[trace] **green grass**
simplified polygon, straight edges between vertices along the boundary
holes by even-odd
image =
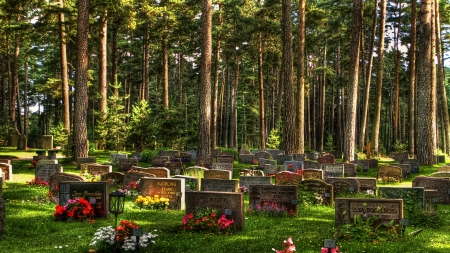
[[[167,211],[141,210],[135,208],[132,199],[128,197],[124,214],[119,215],[119,219],[134,220],[146,232],[153,232],[156,228],[158,236],[152,252],[206,252],[222,253],[237,252],[272,252],[271,248],[282,249],[281,245],[286,238],[291,236],[297,248],[297,252],[315,253],[320,251],[324,238],[332,238],[334,234],[334,208],[325,206],[300,207],[298,217],[289,217],[275,218],[255,216],[245,216],[245,229],[227,234],[188,233],[179,231],[184,211],[171,210]],[[29,186],[24,182],[34,177],[34,170],[29,168],[31,160],[13,160],[13,167],[14,182],[6,182],[3,186],[3,196],[6,206],[6,234],[0,237],[0,252],[88,252],[90,243],[96,230],[103,226],[114,225],[114,218],[108,219],[100,219],[93,223],[67,222],[58,222],[54,220],[53,215],[55,205],[40,201],[45,198],[48,188]],[[441,218],[441,224],[435,228],[423,227],[407,227],[406,234],[410,233],[420,228],[424,228],[423,232],[415,236],[408,235],[399,241],[377,243],[351,241],[353,242],[338,241],[337,243],[342,252],[367,252],[371,253],[382,252],[450,252],[450,205],[440,205],[438,211]],[[78,173],[75,163],[59,159],[64,168],[64,172],[73,173]],[[0,148],[1,155],[7,154],[22,158],[22,155],[34,155],[33,151],[17,153],[12,150]],[[109,152],[97,152],[93,154],[99,163],[109,160]],[[436,166],[420,167],[422,175],[428,175],[436,171]],[[376,177],[376,171],[372,169],[368,173],[361,175],[367,177]],[[410,186],[413,178],[407,178],[400,185]],[[237,171],[245,166],[235,163],[235,170],[234,177],[237,178]],[[140,163],[139,166],[145,167],[150,165]],[[248,206],[248,194],[244,203]]]

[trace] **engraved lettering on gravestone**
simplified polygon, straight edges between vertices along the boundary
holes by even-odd
[[[325,178],[330,177],[343,177],[344,175],[344,165],[342,164],[332,164],[324,163],[320,165],[322,170],[324,171],[324,174]]]
[[[323,170],[311,169],[303,169],[303,176],[304,180],[311,179],[317,179],[321,180],[324,179],[324,174]]]
[[[201,191],[209,191],[230,192],[237,192],[238,190],[238,186],[239,182],[236,180],[215,179],[206,178],[201,178]]]
[[[232,172],[227,170],[205,170],[204,173],[204,178],[213,179],[224,179],[231,180],[232,178]]]
[[[50,181],[50,177],[58,173],[61,173],[62,171],[62,166],[61,168],[59,164],[41,164],[37,163],[35,167],[35,178],[39,178],[44,181],[48,182]]]
[[[214,163],[213,162],[211,170],[212,169],[213,170],[227,170],[232,172],[233,170],[233,163]]]
[[[248,188],[249,190],[249,186],[255,184],[261,185],[262,184],[267,185],[271,185],[272,183],[272,178],[269,176],[240,176],[239,179],[239,186],[244,186]]]
[[[180,178],[155,178],[143,177],[140,182],[141,186],[141,196],[149,196],[153,197],[155,195],[169,199],[169,208],[174,209],[178,208],[185,209],[185,180]],[[181,197],[180,202],[178,201],[180,197],[176,195],[181,191]]]

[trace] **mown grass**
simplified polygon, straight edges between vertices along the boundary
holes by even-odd
[[[119,219],[133,220],[143,228],[144,232],[152,232],[157,231],[158,236],[152,252],[209,252],[219,253],[240,252],[272,252],[272,248],[282,249],[281,244],[287,237],[291,236],[297,248],[297,252],[320,252],[324,238],[332,238],[335,232],[334,225],[334,208],[325,206],[318,206],[300,207],[298,217],[275,218],[255,216],[245,216],[245,229],[241,231],[234,231],[228,234],[189,233],[179,231],[184,211],[171,210],[167,211],[141,210],[134,207],[133,198],[128,198],[124,213],[119,215]],[[6,206],[6,234],[0,237],[0,252],[88,252],[91,247],[89,245],[97,229],[103,226],[114,225],[114,218],[108,219],[100,219],[92,223],[70,222],[58,222],[54,220],[53,214],[55,205],[46,201],[47,188],[26,185],[26,181],[34,178],[34,170],[30,168],[31,160],[13,160],[13,182],[6,182],[3,186],[3,196]],[[450,205],[440,205],[438,211],[440,218],[440,224],[434,228],[425,224],[420,227],[407,227],[404,239],[393,242],[378,242],[338,241],[337,243],[342,252],[443,252],[450,252]],[[74,163],[59,159],[66,173],[79,173]],[[100,163],[109,159],[109,152],[95,152],[94,155]],[[436,171],[436,166],[420,167],[422,175],[428,175]],[[360,176],[369,177],[377,176],[374,169]],[[410,186],[413,177],[405,179],[401,185]],[[414,236],[408,234],[424,227],[424,231]],[[235,163],[235,171],[245,166]],[[8,153],[2,148],[1,155]],[[248,206],[248,195],[244,204]],[[139,164],[144,167],[150,164]]]

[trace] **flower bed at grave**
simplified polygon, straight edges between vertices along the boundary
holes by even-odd
[[[203,208],[197,208],[196,214],[191,213],[184,216],[182,221],[182,225],[180,228],[181,231],[197,231],[216,232],[229,231],[234,223],[234,220],[230,219],[227,219],[225,215],[223,215],[217,219],[216,215],[217,211],[213,209],[209,208],[201,209]]]
[[[132,235],[133,233],[133,229],[137,229],[140,227],[133,221],[121,220],[119,225],[115,228],[110,226],[104,227],[100,227],[95,233],[90,245],[94,247],[102,252],[127,252],[131,251],[136,252],[148,252],[148,250],[151,250],[151,245],[156,243],[154,239],[159,235],[150,233],[152,232],[143,234],[139,237],[139,241],[137,245],[137,237]]]
[[[154,197],[148,196],[144,197],[140,195],[139,195],[134,202],[136,206],[142,209],[159,210],[165,210],[169,205],[169,199],[162,197],[157,196],[159,195],[154,195]]]
[[[299,170],[297,170],[293,173],[281,173],[277,175],[277,185],[300,185],[303,179],[303,170],[301,169]]]
[[[93,219],[95,215],[94,210],[88,201],[83,198],[78,198],[76,199],[69,199],[66,205],[62,206],[57,204],[55,208],[56,210],[53,215],[57,220],[68,221],[96,221]]]
[[[257,204],[253,206],[249,206],[247,210],[247,214],[250,215],[259,215],[271,217],[278,217],[295,216],[294,210],[290,210],[286,207],[275,202],[265,202],[262,204]]]
[[[41,180],[41,178],[39,177],[37,178],[33,178],[32,180],[28,181],[26,181],[27,185],[32,186],[42,186],[47,187],[49,186],[49,182],[45,181],[46,180]]]

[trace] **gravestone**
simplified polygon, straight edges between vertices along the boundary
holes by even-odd
[[[233,170],[233,168],[234,164],[232,163],[213,163],[211,167],[211,170],[226,170],[232,172]]]
[[[165,163],[170,161],[170,157],[168,156],[153,156],[151,159],[152,168],[153,167],[164,167]]]
[[[284,171],[277,173],[275,176],[275,185],[296,185],[300,184],[303,178],[301,174],[295,173],[288,171]]]
[[[204,178],[209,179],[222,179],[231,180],[232,178],[232,172],[228,170],[205,170],[204,173]]]
[[[341,151],[329,151],[330,154],[334,156],[335,159],[343,159],[343,152]]]
[[[344,165],[342,164],[334,164],[324,163],[319,165],[324,172],[324,176],[325,178],[330,177],[344,177]]]
[[[88,157],[82,158],[84,157],[78,157],[77,160],[77,167],[80,171],[81,169],[81,165],[83,164],[96,163],[96,158],[92,157]]]
[[[251,154],[251,152],[250,151],[245,149],[241,149],[238,154],[240,155],[243,154]]]
[[[275,160],[273,160],[261,158],[258,161],[258,166],[260,169],[264,168],[264,167],[266,164],[271,165],[277,165],[277,161]]]
[[[253,155],[254,154],[258,153],[261,152],[265,151],[263,150],[259,150],[261,149],[257,150],[253,150],[251,151]]]
[[[121,159],[128,159],[128,155],[127,154],[123,154],[113,153],[111,154],[110,155],[110,161],[119,161]]]
[[[42,149],[50,150],[53,149],[53,135],[43,135],[42,138]]]
[[[190,153],[184,152],[180,152],[179,156],[177,156],[174,158],[181,160],[181,162],[186,163],[191,162],[192,158],[192,155]]]
[[[323,180],[324,178],[324,174],[323,170],[313,169],[303,169],[303,179],[305,180],[312,179],[316,179]]]
[[[162,167],[150,167],[140,171],[155,175],[158,178],[170,178],[170,170],[166,168]]]
[[[303,169],[303,162],[301,161],[286,161],[282,164],[287,167],[285,168],[289,171],[293,171],[292,172]]]
[[[33,163],[34,165],[36,164],[41,160],[48,160],[48,156],[33,156],[32,161],[33,159]]]
[[[3,172],[5,176],[4,175],[4,180],[6,180],[13,181],[12,166],[12,165],[4,163],[0,163],[0,171],[2,171]]]
[[[102,175],[113,172],[112,171],[112,166],[108,165],[92,164],[88,164],[87,167],[88,173],[92,175]]]
[[[42,164],[38,163],[35,167],[35,178],[39,178],[44,181],[49,182],[51,177],[52,176],[58,173],[62,173],[63,172],[63,168],[58,164]]]
[[[132,182],[136,183],[137,187],[140,187],[140,179],[144,177],[155,177],[155,178],[157,177],[153,174],[142,172],[132,171],[134,172],[129,172],[124,175],[123,183],[123,187],[124,189],[128,187]]]
[[[426,191],[427,190],[437,190],[437,196],[439,205],[440,204],[450,204],[450,180],[449,180],[445,178],[439,178],[420,176],[418,176],[413,180],[412,185],[414,187],[424,187]]]
[[[450,172],[450,166],[446,165],[447,166],[442,166],[438,168],[437,172]],[[1,159],[0,161],[1,163]]]
[[[18,141],[17,146],[17,150],[27,150],[28,144],[28,138],[26,136],[22,135],[20,135]]]
[[[58,164],[58,161],[57,160],[49,159],[41,159],[43,160],[39,160],[37,164]]]
[[[122,188],[124,183],[124,178],[125,174],[120,172],[109,172],[111,173],[107,173],[101,176],[102,180],[107,182],[111,185],[109,186],[114,186],[118,188]]]
[[[239,182],[237,180],[221,179],[201,178],[201,191],[208,191],[229,192],[237,192],[238,190],[238,186]]]
[[[216,163],[228,163],[233,164],[234,162],[234,155],[225,155],[221,154],[223,155],[218,155],[216,158]]]
[[[147,173],[147,168],[136,166],[132,166],[128,172],[141,172],[141,171],[145,173]]]
[[[183,172],[184,168],[184,164],[181,162],[165,162],[164,167],[168,169],[169,170],[171,175],[179,175],[185,173]]]
[[[450,172],[437,172],[432,174],[431,173],[430,177],[435,177],[446,178],[450,178]]]
[[[306,158],[306,154],[293,154],[293,160],[298,161],[304,161]]]
[[[217,210],[216,217],[220,217],[225,213],[225,209],[231,209],[231,216],[228,218],[234,220],[234,227],[240,231],[244,229],[245,222],[244,215],[244,194],[239,192],[234,193],[228,192],[195,192],[191,191],[186,193],[186,214],[193,213],[195,217],[196,208],[211,208]]]
[[[320,169],[320,167],[319,163],[318,163],[314,161],[303,161],[303,168],[306,169]]]
[[[50,196],[55,197],[59,197],[59,186],[60,182],[85,182],[85,178],[81,176],[73,174],[65,173],[58,173],[54,175],[53,174],[50,178],[49,191]]]
[[[197,158],[197,151],[195,150],[189,150],[184,152],[187,153],[191,155],[191,159],[194,160],[198,159]]]
[[[184,174],[182,175],[190,176],[198,178],[202,178],[204,177],[204,173],[207,169],[203,167],[195,166],[191,166],[193,167],[189,167],[184,170]]]
[[[13,147],[17,147],[19,138],[20,137],[20,133],[17,128],[13,129],[10,129],[8,133],[8,146]]]
[[[343,164],[344,166],[344,177],[355,177],[357,172],[356,171],[356,164],[350,163],[335,163],[338,164]]]
[[[171,178],[176,178],[181,179],[185,181],[185,191],[199,191],[200,182],[198,178],[189,176],[180,175],[176,175]]]
[[[131,169],[131,167],[136,166],[138,166],[138,159],[136,158],[119,158],[118,161],[119,161],[118,166],[118,170],[121,171],[125,171],[125,172]]]
[[[197,158],[195,162],[195,166],[198,166],[203,167],[209,169],[213,168],[212,167],[213,162],[214,162],[212,157],[205,157],[201,158]]]
[[[167,150],[163,151],[159,151],[158,154],[160,156],[169,156],[170,158],[171,159],[179,155],[179,151],[177,150]]]
[[[256,158],[259,162],[260,159],[263,159],[270,160],[272,157],[270,153],[263,151],[253,154],[255,155],[255,160]]]
[[[325,164],[323,163],[330,164],[335,164],[335,159],[333,155],[325,155],[317,158],[317,162],[320,164]]]
[[[273,175],[277,173],[278,173],[278,167],[277,165],[265,164],[263,170],[264,174],[267,175]]]
[[[420,166],[418,160],[416,159],[408,159],[403,161],[400,163],[405,164],[409,164],[411,167],[411,173],[419,173]]]
[[[246,164],[254,164],[255,162],[255,158],[254,154],[239,154],[238,158],[239,162],[239,163]]]
[[[369,168],[378,168],[378,160],[376,159],[368,159],[369,163]]]
[[[296,217],[298,214],[298,187],[291,185],[250,185],[249,192],[249,205],[256,209],[258,205],[262,205],[266,202],[272,203],[276,203],[280,207],[285,207],[289,213],[293,213]]]
[[[272,178],[269,176],[240,176],[239,179],[239,185],[240,187],[244,186],[248,188],[249,190],[250,185],[255,185],[253,184],[262,185],[272,185]]]
[[[284,155],[285,154],[284,150],[272,149],[266,149],[266,152],[270,153],[270,154],[272,158],[272,159],[277,160],[278,160],[278,156],[280,155]]]
[[[10,164],[11,165],[12,164],[12,160],[10,159],[0,159],[0,163]]]
[[[358,169],[359,166],[361,170],[361,172],[368,172],[369,170],[370,165],[368,160],[355,160],[350,162],[350,163],[356,164],[357,168],[357,172],[359,172]]]
[[[389,165],[384,165],[379,167],[377,175],[377,179],[379,179],[391,177],[397,179],[399,183],[400,182],[402,181],[402,169],[398,167]]]
[[[392,158],[396,161],[400,163],[402,163],[402,161],[410,159],[409,158],[409,154],[407,153],[393,153],[389,156]]]
[[[214,149],[212,150],[211,151],[211,156],[214,160],[221,152],[221,150],[219,149]]]
[[[278,155],[276,159],[278,164],[283,164],[288,161],[293,161],[293,157],[292,155],[284,154],[280,154],[282,155]]]
[[[403,199],[388,199],[366,198],[336,198],[335,205],[335,227],[351,223],[353,223],[355,215],[373,217],[378,216],[381,222],[390,222],[392,219],[397,225],[403,217]]]
[[[331,206],[333,205],[334,194],[333,187],[332,185],[325,182],[321,180],[313,179],[310,179],[302,181],[301,185],[307,188],[306,189],[306,190],[311,191],[317,194],[317,197],[321,198],[321,202],[324,204]]]
[[[186,194],[185,180],[178,178],[157,178],[143,177],[140,182],[141,188],[141,195],[145,197],[146,196],[154,197],[156,194],[157,196],[169,199],[169,208],[174,209],[185,209],[185,192]]]
[[[402,177],[405,178],[410,177],[411,173],[411,165],[409,164],[397,164],[391,163],[390,165],[398,167],[402,169]]]
[[[319,154],[318,152],[315,152],[311,153],[307,153],[306,156],[307,154],[307,159],[310,160],[317,160],[319,158]]]
[[[424,192],[424,207],[423,211],[426,213],[433,215],[436,215],[438,210],[438,192],[437,190],[425,189]]]
[[[59,182],[59,204],[63,206],[63,205],[67,204],[68,199],[83,198],[89,202],[94,209],[95,217],[100,218],[109,218],[109,183],[105,182]]]
[[[410,207],[412,209],[416,207],[422,209],[424,208],[424,187],[391,187],[377,186],[377,196],[381,198],[398,199],[404,199],[404,205],[409,206],[414,205]],[[408,218],[410,217],[405,217]]]
[[[333,185],[334,193],[340,193],[347,192],[358,193],[360,188],[360,185],[358,181],[354,178],[344,178],[334,177],[330,177],[326,179],[326,182]],[[341,182],[345,182],[345,184],[343,183]]]
[[[359,182],[359,186],[360,192],[365,192],[369,191],[373,194],[375,194],[377,187],[377,180],[376,178],[372,178],[354,177],[350,177],[348,178],[353,178],[357,180]]]

